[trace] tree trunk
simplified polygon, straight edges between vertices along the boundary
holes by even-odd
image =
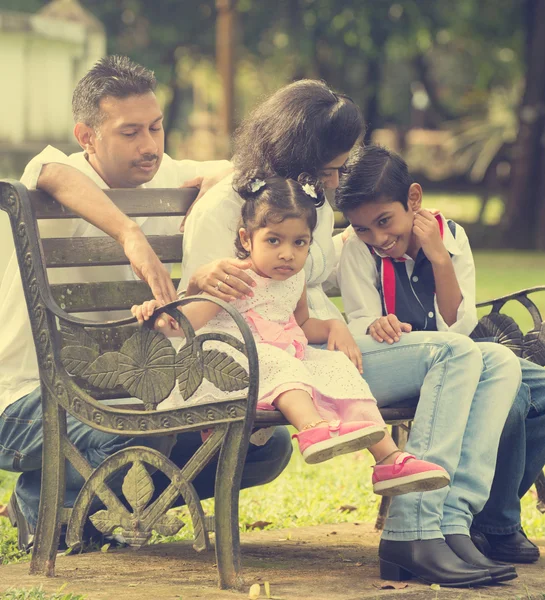
[[[525,5],[527,28],[527,44],[528,52],[526,74],[526,87],[519,111],[519,132],[513,150],[512,175],[508,201],[502,223],[504,243],[510,247],[525,248],[545,247],[545,169],[545,149],[543,145],[545,130],[545,46],[545,0],[526,0]]]

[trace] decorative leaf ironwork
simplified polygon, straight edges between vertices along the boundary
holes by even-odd
[[[189,399],[198,388],[202,382],[203,378],[202,355],[202,351],[200,347],[195,344],[187,344],[179,351],[175,359],[176,369],[176,379],[177,377],[180,392],[184,400]]]
[[[171,536],[175,535],[179,530],[185,526],[185,523],[173,515],[164,514],[156,523],[152,528],[158,533],[165,536]]]
[[[246,370],[231,357],[225,353],[217,350],[210,350],[204,352],[203,356],[204,360],[204,376],[218,388],[223,391],[229,392],[243,389],[249,386],[249,378]]]
[[[89,517],[94,526],[105,535],[112,533],[115,528],[119,526],[119,518],[116,516],[111,517],[110,511],[106,510],[101,510]]]
[[[132,395],[142,400],[147,408],[153,408],[170,394],[175,384],[175,372],[174,367],[175,351],[168,339],[160,332],[143,329],[134,334],[124,343],[119,352],[119,371],[118,382]]]
[[[524,338],[523,349],[523,357],[541,366],[545,366],[545,323],[542,323],[540,328],[529,331]]]
[[[145,467],[141,462],[135,461],[133,465],[125,477],[122,486],[122,491],[135,513],[141,513],[153,496],[154,488],[152,480]]]
[[[118,383],[119,353],[115,352],[108,352],[96,358],[93,363],[88,366],[83,375],[91,384],[101,389],[110,389],[115,387]]]
[[[508,347],[518,356],[522,355],[523,335],[517,323],[510,317],[502,313],[491,313],[482,317],[471,335],[472,339],[487,338],[494,337],[499,343]]]
[[[61,322],[60,326],[63,342],[63,346],[84,346],[93,350],[98,354],[99,352],[99,344],[81,327],[62,322]]]
[[[69,345],[62,348],[60,354],[62,362],[67,372],[74,376],[82,376],[84,373],[98,356],[98,351],[90,347]]]

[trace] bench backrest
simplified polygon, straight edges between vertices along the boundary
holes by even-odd
[[[51,290],[56,303],[67,312],[94,312],[129,309],[131,305],[152,298],[148,284],[140,281],[123,281],[53,284]],[[128,260],[119,244],[113,238],[107,237],[73,237],[41,238],[42,252],[45,266],[50,269],[77,267],[128,265]],[[177,189],[145,189],[141,195],[136,190],[107,189],[106,194],[129,217],[179,217],[180,222],[197,195],[197,188]],[[78,217],[45,193],[35,190],[28,191],[34,215],[38,221],[54,219],[72,219]],[[172,234],[149,236],[150,243],[163,263],[180,265],[182,257],[182,235],[173,227]]]

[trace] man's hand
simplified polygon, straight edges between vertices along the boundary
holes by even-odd
[[[190,187],[195,187],[199,189],[199,192],[195,200],[189,208],[180,225],[180,232],[182,232],[183,234],[185,222],[194,206],[206,192],[216,185],[216,184],[233,171],[232,166],[228,169],[222,171],[216,175],[211,177],[204,177],[200,176],[186,181],[182,184],[181,188]]]
[[[155,253],[146,237],[135,223],[119,240],[128,259],[133,270],[139,278],[147,282],[151,289],[153,295],[161,305],[166,304],[177,299],[177,295],[170,274]]]
[[[389,315],[378,318],[368,327],[368,334],[372,336],[376,341],[381,342],[386,341],[390,344],[392,344],[399,341],[402,332],[408,333],[412,331],[412,326],[408,323],[400,322],[395,314],[390,314]]]
[[[420,243],[423,251],[430,262],[439,264],[451,259],[445,247],[441,236],[438,222],[431,212],[421,208],[420,212],[415,213],[413,224],[413,231]]]
[[[186,295],[194,295],[203,292],[228,302],[234,299],[241,299],[247,296],[254,296],[251,288],[256,285],[254,280],[245,271],[252,266],[251,260],[227,259],[220,259],[203,266],[195,271],[189,282]]]
[[[347,326],[339,320],[331,320],[330,325],[330,330],[328,338],[328,350],[338,350],[344,353],[356,367],[361,375],[363,373],[362,356],[361,352]]]

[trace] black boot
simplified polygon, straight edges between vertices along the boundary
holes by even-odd
[[[438,584],[445,587],[466,587],[491,584],[493,579],[487,569],[479,569],[459,558],[449,547],[443,539],[430,539],[432,540],[402,541],[381,540],[379,547],[380,569],[380,576],[384,579],[398,581],[406,580],[415,577],[429,584]]]
[[[527,538],[523,530],[510,534],[505,535],[487,534],[471,529],[471,537],[476,547],[486,556],[492,560],[513,563],[532,563],[537,561],[540,556],[539,548]]]
[[[478,568],[487,569],[495,583],[507,581],[514,579],[518,576],[514,566],[500,563],[490,560],[477,549],[469,536],[460,534],[445,535],[445,542],[457,556],[466,562]]]

